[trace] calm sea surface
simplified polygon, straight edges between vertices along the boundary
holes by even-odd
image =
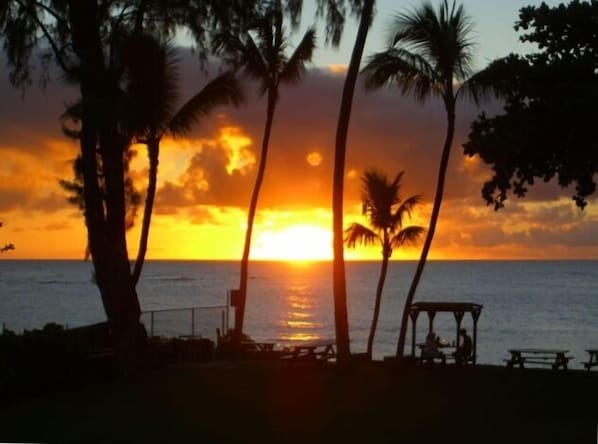
[[[484,305],[479,321],[478,338],[479,363],[501,364],[511,347],[542,347],[570,349],[575,358],[573,367],[581,367],[579,361],[585,359],[584,349],[598,347],[598,261],[451,261],[428,263],[416,297],[417,301],[446,301],[475,302]],[[260,262],[251,264],[246,322],[246,331],[256,339],[281,343],[334,336],[331,270],[330,263],[293,264],[289,263]],[[92,263],[79,261],[21,261],[1,260],[0,265],[0,323],[13,330],[38,328],[49,322],[78,326],[105,319],[98,291],[93,284]],[[221,262],[148,261],[137,291],[144,311],[186,307],[224,305],[227,301],[227,289],[238,287],[238,262]],[[348,262],[347,267],[347,285],[352,351],[364,351],[371,318],[379,267],[377,262]],[[415,262],[391,262],[387,279],[375,347],[375,357],[394,354],[403,302],[415,267]],[[221,310],[206,310],[195,314],[192,324],[189,312],[159,312],[154,315],[155,334],[166,333],[174,324],[181,334],[188,333],[193,324],[196,331],[212,336],[222,321]],[[435,320],[435,329],[440,336],[454,340],[455,322],[451,314],[438,314]],[[418,341],[424,338],[427,320],[423,316],[418,323]],[[472,320],[467,314],[463,323],[471,331]],[[149,323],[149,314],[143,318]]]

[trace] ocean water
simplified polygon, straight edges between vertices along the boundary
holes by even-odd
[[[584,349],[598,347],[598,261],[432,261],[427,264],[415,301],[447,301],[480,303],[484,306],[478,322],[478,363],[502,364],[510,347],[566,348],[574,355],[573,368],[581,368],[580,361],[586,359]],[[331,263],[292,263],[258,262],[251,264],[245,330],[255,339],[286,344],[294,341],[334,337]],[[0,321],[6,328],[17,331],[41,327],[48,322],[77,326],[105,320],[98,289],[93,284],[92,263],[80,261],[21,261],[1,260],[0,265]],[[238,286],[238,262],[147,261],[138,290],[143,311],[227,305],[227,291]],[[364,351],[370,324],[380,264],[376,262],[347,262],[347,287],[352,351]],[[374,351],[374,358],[394,354],[404,300],[415,266],[415,262],[391,262],[386,282]],[[160,311],[154,314],[154,334],[165,334],[174,324],[181,335],[193,331],[214,337],[216,328],[227,321],[221,308],[193,313]],[[455,323],[452,314],[438,314],[435,319],[435,332],[450,341],[455,340]],[[423,341],[427,327],[426,315],[420,315],[416,341]],[[471,331],[472,322],[467,314],[462,324]],[[149,328],[150,317],[147,313],[143,318]]]

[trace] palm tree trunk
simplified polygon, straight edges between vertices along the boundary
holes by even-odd
[[[80,143],[83,166],[85,217],[88,235],[88,243],[94,264],[95,280],[101,295],[106,315],[112,330],[115,343],[123,350],[122,355],[134,358],[133,350],[136,344],[140,307],[131,276],[126,244],[123,152],[128,142],[118,131],[116,119],[111,116],[111,104],[117,103],[113,93],[119,89],[111,83],[111,76],[107,76],[97,18],[97,3],[92,0],[70,0],[69,5],[69,21],[74,51],[80,61],[80,89],[83,107]],[[102,171],[106,189],[105,198],[101,193],[98,180],[98,153],[102,159]]]
[[[415,293],[426,263],[428,254],[432,243],[440,211],[442,201],[447,170],[454,133],[455,121],[455,101],[452,95],[444,101],[447,113],[447,129],[439,169],[436,192],[429,226],[418,264],[404,305],[397,348],[397,357],[402,358],[404,353],[404,349],[406,337],[407,326],[409,318],[409,308],[412,304]]]
[[[143,218],[139,244],[139,248],[132,275],[133,285],[137,286],[143,267],[147,248],[152,215],[155,197],[157,181],[157,173],[159,161],[159,149],[160,139],[153,135],[148,138],[147,145],[149,162],[148,185],[146,198],[145,202]]]
[[[239,299],[236,306],[234,340],[237,344],[241,341],[243,330],[247,291],[249,257],[250,251],[253,227],[258,200],[267,161],[269,141],[276,103],[277,92],[271,88],[268,92],[267,105],[267,116],[264,130],[262,147],[259,166],[253,191],[250,202],[244,247],[240,270]]]
[[[337,352],[339,363],[348,360],[350,355],[350,346],[346,292],[346,283],[343,242],[343,208],[344,178],[347,136],[351,113],[353,96],[357,77],[373,11],[374,0],[365,0],[356,39],[348,69],[343,91],[336,136],[333,183],[333,290]]]
[[[367,354],[369,359],[372,359],[373,349],[373,345],[379,317],[382,293],[387,273],[389,258],[389,247],[386,245],[388,241],[386,232],[384,235],[383,257],[382,261],[380,274],[377,286],[375,303],[372,323],[367,344]]]

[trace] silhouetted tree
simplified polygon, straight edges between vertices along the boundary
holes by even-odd
[[[126,123],[139,142],[145,144],[147,148],[149,166],[148,181],[138,253],[132,275],[134,284],[138,282],[142,269],[147,249],[151,218],[156,190],[160,145],[162,139],[167,133],[176,138],[185,136],[198,121],[209,114],[216,106],[230,104],[237,106],[242,102],[243,98],[240,86],[232,73],[221,74],[209,82],[177,110],[179,97],[177,64],[174,48],[167,44],[160,43],[156,38],[146,35],[140,35],[127,40],[124,46],[128,83],[126,88],[127,106],[129,119]]]
[[[520,198],[526,194],[528,185],[533,185],[537,177],[546,183],[556,176],[562,188],[575,183],[574,201],[581,208],[585,207],[587,197],[596,191],[596,175],[598,171],[598,42],[598,2],[573,2],[549,8],[546,4],[522,8],[515,29],[526,33],[520,37],[521,41],[536,44],[540,51],[523,56],[513,54],[493,62],[486,70],[486,75],[481,81],[499,91],[505,98],[504,113],[490,118],[483,113],[472,124],[468,142],[464,146],[465,154],[472,156],[478,154],[483,161],[492,166],[493,177],[483,185],[482,197],[497,209],[502,207],[509,191]]]
[[[309,29],[304,35],[292,54],[288,57],[285,53],[287,42],[283,26],[283,6],[281,1],[264,2],[263,9],[259,16],[246,32],[240,34],[222,33],[219,43],[220,49],[230,56],[230,61],[236,66],[241,67],[247,76],[258,81],[260,95],[266,95],[266,118],[262,142],[262,146],[255,184],[251,197],[248,213],[246,233],[240,272],[239,295],[235,315],[235,337],[238,342],[242,336],[247,293],[248,269],[253,227],[258,200],[267,162],[270,137],[274,115],[279,96],[279,87],[281,83],[295,83],[300,80],[307,64],[311,59],[315,45],[315,30]]]
[[[401,184],[404,172],[399,172],[391,183],[385,174],[373,170],[365,172],[362,178],[362,212],[366,217],[371,228],[358,223],[353,223],[345,231],[345,241],[348,247],[353,248],[359,243],[366,245],[379,244],[382,248],[382,258],[381,269],[376,291],[373,317],[367,344],[367,354],[371,360],[374,339],[380,311],[382,293],[387,272],[389,260],[394,249],[416,243],[423,235],[425,229],[420,226],[405,226],[406,219],[411,217],[412,210],[421,203],[421,195],[416,195],[403,199],[400,194]]]
[[[436,190],[430,222],[418,264],[404,306],[397,349],[397,357],[403,357],[409,309],[425,266],[429,250],[433,239],[443,197],[445,180],[455,127],[455,105],[463,84],[471,74],[472,51],[473,45],[470,39],[471,29],[471,22],[463,7],[444,0],[436,11],[428,1],[410,12],[398,14],[395,19],[392,32],[391,47],[386,51],[373,55],[364,69],[367,88],[378,88],[388,84],[396,85],[403,94],[411,94],[420,102],[432,97],[439,97],[443,101],[447,118],[447,128],[441,156]]]
[[[8,243],[3,246],[4,247],[0,247],[0,253],[15,249],[14,244],[10,243]],[[0,227],[4,226],[3,225],[1,221],[0,223]]]
[[[336,335],[338,359],[341,363],[350,357],[350,345],[346,287],[346,279],[343,244],[343,210],[344,180],[346,157],[346,146],[356,80],[359,72],[362,55],[370,25],[374,14],[374,0],[352,1],[352,6],[359,15],[359,24],[355,41],[343,88],[336,133],[333,179],[333,194],[332,198],[333,220],[333,291]]]
[[[253,2],[239,2],[235,0],[190,1],[172,0],[133,0],[117,2],[98,0],[10,0],[0,3],[0,29],[11,69],[10,78],[15,86],[25,88],[31,81],[30,60],[34,50],[40,50],[45,60],[53,60],[66,78],[76,82],[81,93],[79,138],[85,220],[88,233],[88,244],[94,264],[95,278],[114,337],[123,350],[130,349],[136,340],[140,309],[128,256],[126,237],[126,173],[127,155],[133,134],[123,127],[123,113],[127,104],[124,92],[124,60],[117,51],[123,40],[143,33],[162,38],[171,36],[183,25],[194,36],[200,53],[205,53],[206,31],[218,26],[224,21],[227,26],[237,18],[236,12],[250,10]]]

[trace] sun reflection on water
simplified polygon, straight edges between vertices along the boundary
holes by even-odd
[[[311,341],[321,339],[321,336],[318,331],[322,328],[321,323],[316,322],[315,313],[318,310],[314,303],[313,296],[306,285],[290,285],[288,291],[288,295],[285,301],[287,308],[283,317],[280,321],[280,325],[285,327],[285,333],[281,335],[280,340],[290,342]]]
[[[309,333],[294,332],[289,334],[283,334],[280,339],[286,342],[298,342],[313,341],[322,339],[321,335],[314,333],[315,334]]]
[[[313,315],[311,313],[307,313],[294,311],[291,311],[287,312],[287,317],[291,319],[302,319],[309,318]]]

